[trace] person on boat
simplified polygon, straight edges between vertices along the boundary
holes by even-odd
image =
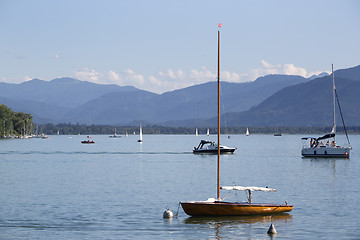
[[[332,141],[331,144],[332,147],[335,147],[335,141]]]
[[[310,142],[310,147],[313,148],[314,146],[314,142],[312,138]]]

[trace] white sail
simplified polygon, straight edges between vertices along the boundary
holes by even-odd
[[[237,186],[224,186],[220,188],[223,190],[230,190],[247,191],[263,191],[267,192],[272,191],[276,191],[276,189],[272,188],[264,187],[248,186],[249,187]]]
[[[246,136],[247,136],[251,135],[249,133],[249,129],[247,128],[246,132]]]
[[[142,126],[140,126],[139,140],[140,141],[142,141]]]
[[[196,127],[196,130],[195,135],[198,136],[198,129]]]
[[[207,129],[207,136],[209,136],[209,129]]]

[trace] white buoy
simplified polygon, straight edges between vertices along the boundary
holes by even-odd
[[[171,211],[169,207],[168,206],[165,212],[164,210],[163,217],[164,218],[172,218],[174,215],[172,211]]]
[[[267,232],[267,234],[276,234],[277,232],[273,224],[271,224]]]

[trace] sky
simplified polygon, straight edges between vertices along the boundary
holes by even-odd
[[[360,65],[360,1],[356,0],[250,0],[226,0],[222,1],[206,0],[97,0],[0,0],[0,82],[19,83],[36,78],[47,81],[62,77],[69,77],[101,84],[116,84],[122,86],[134,86],[140,89],[160,93],[216,80],[217,64],[217,38],[218,24],[222,23],[221,34],[221,80],[231,82],[248,82],[269,74],[280,74],[299,75],[307,77],[324,72],[330,72],[332,63],[335,69],[342,69]]]

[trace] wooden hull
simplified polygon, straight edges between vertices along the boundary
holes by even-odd
[[[191,216],[231,216],[254,215],[264,215],[282,213],[289,212],[293,209],[292,205],[263,204],[245,203],[239,203],[223,202],[217,201],[215,202],[181,202],[182,208],[184,209],[185,213]]]

